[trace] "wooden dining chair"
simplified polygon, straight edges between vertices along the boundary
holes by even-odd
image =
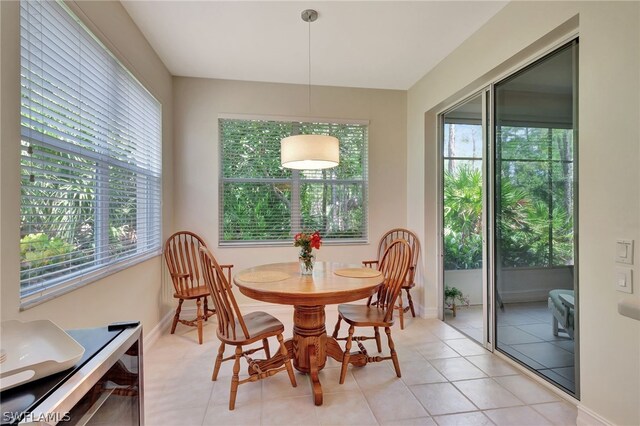
[[[392,359],[397,377],[401,377],[401,372],[397,355],[391,335],[391,327],[394,323],[393,318],[396,300],[401,290],[410,266],[411,258],[411,248],[407,240],[399,239],[389,244],[378,264],[378,268],[384,276],[384,281],[377,291],[375,302],[368,301],[367,305],[343,304],[338,305],[338,319],[332,336],[337,340],[346,340],[339,383],[343,384],[345,379],[350,357],[350,352],[352,341],[356,341],[360,350],[366,357],[367,362],[377,362]],[[382,352],[379,327],[384,327],[387,336],[390,356],[383,357],[379,356],[369,357],[365,348],[361,341],[375,339],[378,352]],[[355,327],[373,327],[374,336],[354,336]],[[341,338],[337,337],[342,319],[349,325],[348,336]]]
[[[173,283],[175,292],[173,296],[179,300],[174,317],[170,334],[174,334],[178,322],[190,326],[197,327],[199,344],[203,344],[203,321],[207,321],[209,317],[215,314],[215,310],[209,309],[208,302],[209,290],[204,281],[199,253],[200,247],[207,247],[202,238],[194,233],[187,231],[179,231],[170,236],[165,243],[164,250],[164,255],[171,279]],[[179,319],[184,300],[196,300],[197,311],[195,319],[191,320]],[[230,280],[232,265],[221,265],[221,267],[227,269]]]
[[[402,287],[405,290],[407,298],[407,306],[403,307],[403,299],[401,293],[398,298],[398,304],[395,308],[399,310],[400,328],[404,330],[404,314],[410,310],[413,317],[415,317],[415,310],[410,291],[415,285],[415,275],[420,254],[420,243],[416,235],[412,231],[402,228],[395,228],[385,233],[381,238],[378,248],[378,260],[369,260],[363,261],[364,266],[374,267],[382,257],[387,247],[396,239],[403,239],[407,241],[411,248],[411,261],[409,270],[407,274],[406,280]]]
[[[244,316],[241,314],[230,285],[213,255],[206,247],[202,247],[200,251],[204,268],[205,281],[211,294],[218,317],[217,337],[221,342],[216,359],[211,381],[216,381],[222,362],[234,359],[233,373],[230,393],[229,410],[234,410],[238,386],[245,383],[257,381],[272,376],[280,371],[287,370],[293,388],[297,385],[291,361],[283,340],[284,325],[277,319],[271,315],[264,312],[252,312]],[[279,353],[271,357],[267,338],[274,336],[278,339],[279,345]],[[239,380],[240,362],[241,357],[247,361],[249,377],[243,380]],[[267,360],[253,360],[249,355],[264,349]],[[235,354],[224,359],[225,344],[235,346]],[[251,344],[261,340],[262,346],[255,348],[243,350],[243,346]]]

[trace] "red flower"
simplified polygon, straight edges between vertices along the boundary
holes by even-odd
[[[312,234],[310,244],[312,248],[319,249],[321,245],[321,237],[318,231],[317,231]]]
[[[294,247],[301,247],[301,257],[310,256],[312,249],[319,249],[321,245],[322,238],[318,230],[312,233],[299,233],[294,236]]]

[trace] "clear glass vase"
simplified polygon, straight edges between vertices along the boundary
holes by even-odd
[[[303,257],[299,257],[299,263],[300,271],[301,275],[312,275],[315,261],[315,255],[308,255],[310,256]]]

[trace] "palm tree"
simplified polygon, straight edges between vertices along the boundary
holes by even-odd
[[[480,170],[474,168],[470,165],[464,164],[444,173],[444,223],[445,257],[445,269],[469,269],[480,268],[482,261],[482,174]]]

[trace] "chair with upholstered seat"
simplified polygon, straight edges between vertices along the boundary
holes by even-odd
[[[377,362],[392,359],[397,377],[401,377],[401,372],[397,355],[391,335],[391,327],[394,323],[393,318],[396,300],[400,293],[410,266],[411,258],[411,247],[404,239],[398,239],[388,245],[378,264],[378,268],[384,276],[384,282],[380,286],[376,295],[376,299],[373,303],[370,298],[366,305],[342,304],[338,306],[338,320],[333,333],[334,339],[346,341],[340,378],[340,384],[344,383],[349,362],[352,341],[356,341],[361,352],[365,354],[368,362]],[[375,339],[378,352],[382,351],[379,328],[384,327],[387,336],[390,356],[383,356],[369,357],[365,348],[361,341]],[[355,327],[373,327],[374,336],[354,336]],[[337,337],[342,319],[349,325],[348,336],[344,338]]]
[[[171,329],[171,334],[174,334],[178,322],[190,326],[197,327],[199,344],[203,343],[203,321],[207,321],[209,317],[215,314],[214,309],[209,309],[208,302],[209,290],[204,282],[199,251],[201,247],[207,247],[202,238],[192,232],[184,231],[179,231],[170,236],[167,240],[164,247],[164,254],[169,273],[173,283],[175,292],[173,297],[179,299]],[[197,308],[196,318],[192,320],[184,320],[179,318],[184,300],[195,300]],[[228,275],[230,280],[232,265],[221,265],[228,270]]]
[[[399,295],[397,308],[399,315],[401,329],[404,329],[404,314],[410,310],[413,317],[416,316],[413,302],[410,291],[415,285],[415,278],[416,270],[420,253],[420,243],[415,233],[403,228],[396,228],[388,231],[381,237],[378,248],[378,260],[369,260],[363,261],[364,266],[374,267],[382,257],[387,247],[394,241],[398,239],[403,239],[407,241],[411,248],[411,261],[409,270],[407,274],[406,280],[402,287],[405,290],[407,298],[407,307],[403,306],[403,301],[402,294]]]
[[[221,342],[216,359],[211,381],[216,381],[222,362],[234,359],[233,374],[230,395],[229,410],[234,410],[238,386],[245,383],[257,381],[272,376],[278,372],[286,370],[293,388],[297,385],[291,361],[283,339],[284,325],[276,318],[264,312],[253,312],[243,316],[240,311],[231,288],[215,258],[207,248],[200,248],[205,280],[211,294],[218,317],[217,337]],[[275,356],[271,357],[267,338],[275,336],[279,343],[279,351]],[[241,357],[247,361],[249,377],[243,380],[239,380],[240,362]],[[249,355],[264,349],[267,360],[253,360]],[[235,354],[224,359],[225,344],[235,346]],[[243,346],[258,342],[262,341],[262,346],[255,348],[243,350]]]

